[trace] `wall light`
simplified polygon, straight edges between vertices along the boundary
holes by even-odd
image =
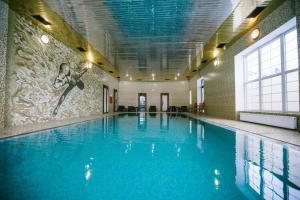
[[[260,31],[257,27],[256,29],[252,31],[251,36],[252,39],[255,40],[260,36]]]
[[[44,44],[48,44],[49,43],[49,39],[47,35],[43,35],[41,36],[41,40]]]
[[[213,53],[214,58],[215,57],[218,56],[218,52],[219,53],[217,49],[215,49]]]
[[[155,80],[155,77],[152,77],[152,80]]]
[[[156,74],[152,73],[152,77],[156,76],[154,75]]]
[[[177,76],[180,76],[180,73],[177,73]]]
[[[132,80],[132,77],[130,77],[130,80]]]
[[[214,66],[218,66],[220,63],[219,58],[216,58],[214,61]]]
[[[92,68],[92,63],[90,62],[87,63],[87,68],[90,69]]]
[[[91,52],[90,51],[87,55],[87,57],[88,61],[92,62],[93,60],[93,56]]]
[[[127,73],[126,76],[127,77],[130,75]]]
[[[174,79],[177,80],[177,77],[175,75]]]

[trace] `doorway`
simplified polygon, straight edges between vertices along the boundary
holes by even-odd
[[[147,107],[147,97],[146,93],[138,93],[138,105],[139,111],[146,111]]]
[[[103,86],[103,113],[108,113],[108,102],[109,94],[109,90],[108,86],[104,85]]]
[[[117,111],[118,101],[118,93],[117,89],[114,89],[113,96],[113,111],[116,112]]]
[[[169,93],[161,93],[161,106],[160,110],[163,112],[166,112],[169,106]]]

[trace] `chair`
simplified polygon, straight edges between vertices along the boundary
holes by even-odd
[[[126,109],[124,105],[119,105],[117,111],[118,112],[126,112]]]
[[[177,112],[177,110],[176,106],[169,106],[167,110],[167,112]]]
[[[180,108],[180,112],[188,112],[188,107],[186,106],[181,106]]]
[[[157,110],[156,106],[150,106],[149,108],[149,112],[157,112]]]
[[[136,108],[133,106],[128,106],[128,112],[136,112]]]

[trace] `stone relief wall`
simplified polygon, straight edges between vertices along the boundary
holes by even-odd
[[[219,57],[220,63],[216,68],[213,63],[214,62],[209,63],[206,67],[201,70],[199,74],[195,75],[190,81],[190,89],[192,89],[193,97],[193,105],[197,101],[196,97],[197,91],[197,79],[201,77],[205,77],[205,100],[206,110],[207,114],[214,117],[230,119],[236,119],[235,104],[235,95],[242,95],[240,94],[235,94],[234,56],[255,42],[250,37],[252,30],[250,30],[238,40],[231,46]],[[261,37],[263,37],[271,32],[295,16],[294,0],[287,0],[268,16],[263,20],[256,26],[261,30]],[[297,32],[300,33],[299,27]]]
[[[2,1],[0,1],[0,28],[1,26],[0,33],[0,128],[4,128],[5,114],[5,87],[6,67],[7,44],[8,24],[8,5]]]
[[[8,82],[7,95],[8,108],[7,117],[7,126],[12,126],[36,123],[45,122],[51,120],[55,120],[88,116],[102,113],[102,94],[103,80],[107,79],[107,74],[94,65],[91,69],[86,70],[86,66],[83,62],[82,58],[75,52],[65,46],[60,42],[48,35],[50,42],[47,44],[42,43],[40,39],[44,32],[25,19],[15,14],[12,15],[14,24],[11,33],[8,64],[9,68],[7,76]],[[57,77],[61,76],[63,82],[68,80],[68,84],[62,84],[58,87]],[[61,73],[62,69],[61,64],[66,63],[68,69],[63,69],[66,76]],[[69,79],[80,75],[77,81]],[[61,105],[55,110],[60,101]]]

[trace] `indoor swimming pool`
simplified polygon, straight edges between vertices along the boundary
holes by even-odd
[[[140,114],[121,114],[25,135],[0,140],[0,199],[110,199],[119,200],[130,199],[134,200],[157,199],[232,199],[300,199],[300,149],[295,146],[283,144],[279,142],[240,131],[230,130],[182,115],[138,113]]]

